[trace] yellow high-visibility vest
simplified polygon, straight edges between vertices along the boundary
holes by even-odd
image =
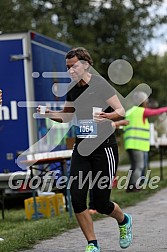
[[[144,109],[145,108],[141,107],[134,106],[126,112],[126,120],[129,120],[129,124],[123,128],[124,134],[124,145],[126,150],[129,149],[139,150],[144,151],[149,151],[150,147],[150,134],[149,123],[147,117],[143,123],[143,117]]]

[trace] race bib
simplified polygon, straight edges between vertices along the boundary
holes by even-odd
[[[89,120],[79,120],[78,123],[77,137],[80,138],[93,138],[97,137],[97,123],[95,122],[91,119]]]

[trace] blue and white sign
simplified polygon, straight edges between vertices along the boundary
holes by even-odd
[[[96,123],[91,119],[87,119],[89,120],[79,120],[78,123],[77,137],[80,138],[93,138],[97,137],[97,123]]]

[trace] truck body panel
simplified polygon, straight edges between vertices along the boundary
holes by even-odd
[[[10,172],[21,171],[21,168],[17,165],[16,160],[18,155],[26,150],[43,136],[41,128],[45,128],[46,132],[48,129],[48,123],[45,119],[39,120],[33,119],[33,113],[36,112],[36,107],[17,106],[20,102],[37,101],[55,101],[55,97],[52,91],[52,87],[55,80],[54,78],[44,78],[42,75],[43,72],[61,72],[66,71],[66,69],[64,57],[66,53],[70,48],[69,46],[34,32],[25,32],[27,33],[9,34],[0,35],[0,54],[1,52],[0,62],[1,66],[0,71],[0,87],[3,92],[3,103],[0,109],[0,141],[1,145],[0,152],[0,173],[6,173]],[[59,149],[65,148],[60,143]],[[40,75],[34,78],[34,73]],[[45,152],[49,142],[43,150]],[[60,99],[63,101],[64,97]]]

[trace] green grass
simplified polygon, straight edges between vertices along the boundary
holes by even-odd
[[[112,194],[112,200],[118,203],[121,207],[122,208],[134,205],[139,202],[144,200],[151,196],[153,194],[166,187],[167,187],[167,168],[164,168],[163,171],[163,175],[164,179],[153,185],[158,187],[155,189],[153,189],[149,188],[149,181],[146,187],[147,188],[140,191],[141,192],[133,193],[126,193],[124,189],[113,189]],[[150,174],[149,179],[150,179],[156,176],[156,177],[158,176],[159,178],[159,169],[152,169]],[[123,176],[124,176],[128,173],[118,172],[118,175]]]
[[[24,209],[17,210],[13,209],[11,210],[5,211],[5,219],[0,221],[0,237],[4,237],[4,241],[0,243],[0,252],[12,252],[27,249],[33,247],[33,245],[41,240],[50,238],[54,236],[58,235],[65,231],[78,226],[74,216],[71,220],[68,213],[65,213],[58,216],[46,219],[33,220],[29,221],[25,219],[25,214]],[[156,192],[163,188],[167,187],[167,168],[164,168],[164,180],[158,183],[158,188],[154,190],[149,189],[148,187],[140,192],[136,193],[126,193],[124,189],[113,189],[112,193],[112,197],[113,201],[117,202],[122,208],[133,205],[147,198]],[[153,169],[151,173],[151,177],[159,175],[159,169]],[[96,214],[93,218],[95,220],[102,218],[100,214]],[[118,175],[122,176],[126,174],[125,172],[119,172]]]

